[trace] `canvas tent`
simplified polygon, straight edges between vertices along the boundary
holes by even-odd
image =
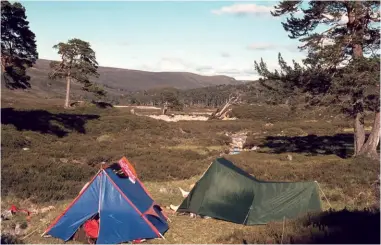
[[[80,227],[87,221],[95,216],[99,217],[99,231],[96,244],[116,244],[131,241],[137,239],[141,239],[160,238],[168,229],[167,218],[160,208],[151,197],[139,179],[134,175],[134,182],[128,177],[121,174],[116,169],[115,164],[114,167],[106,167],[101,169],[61,215],[47,228],[43,235],[49,235],[66,241],[70,240]]]
[[[255,178],[236,166],[231,162],[223,158],[217,158],[210,166],[201,178],[192,189],[189,194],[183,201],[176,212],[187,212],[246,225],[266,224],[271,221],[281,220],[284,218],[293,218],[304,213],[321,210],[321,205],[318,190],[315,182],[274,182],[262,181]]]

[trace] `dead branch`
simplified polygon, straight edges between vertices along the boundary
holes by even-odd
[[[212,119],[221,119],[225,117],[232,109],[231,110],[231,106],[235,105],[239,103],[241,98],[241,94],[239,93],[235,95],[231,94],[230,93],[229,98],[228,100],[222,108],[218,108],[215,112],[210,115],[209,120]]]

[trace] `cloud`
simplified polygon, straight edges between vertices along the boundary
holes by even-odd
[[[298,45],[294,44],[284,44],[266,43],[253,43],[245,47],[249,50],[263,51],[266,50],[281,50],[279,49],[287,50],[291,52],[302,52],[298,49]]]
[[[273,7],[266,6],[254,4],[234,4],[232,5],[219,8],[221,9],[217,9],[210,11],[214,14],[219,15],[225,14],[242,15],[257,15],[270,14],[270,11],[274,9]]]
[[[167,71],[178,72],[185,71],[192,67],[194,67],[194,65],[180,58],[170,57],[163,57],[165,58],[161,58],[156,64],[156,69],[162,71]]]
[[[258,79],[258,75],[254,69],[254,67],[250,68],[251,67],[243,68],[236,68],[228,66],[218,67],[217,65],[216,67],[210,66],[200,66],[196,68],[196,73],[203,75],[209,75],[207,76],[218,75],[223,75],[227,76],[232,77],[238,80],[254,80]]]
[[[221,7],[221,8],[213,10],[210,12],[216,15],[230,14],[238,16],[252,15],[261,16],[267,16],[265,15],[271,16],[271,11],[275,10],[274,6],[269,6],[253,4],[233,4],[233,5]],[[294,16],[299,16],[303,14],[303,10],[299,9],[294,13],[293,12]]]
[[[277,47],[277,45],[269,43],[254,43],[249,45],[248,44],[247,49],[252,50],[269,50],[273,49]]]
[[[194,69],[198,72],[202,73],[209,72],[213,71],[213,67],[211,66],[206,66],[202,65],[195,68],[197,69]]]
[[[229,53],[225,52],[221,52],[221,55],[220,53],[221,57],[226,58],[232,57],[231,56]]]

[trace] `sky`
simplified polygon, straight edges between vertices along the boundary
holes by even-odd
[[[277,68],[277,60],[279,51],[287,61],[302,59],[305,55],[296,48],[300,43],[296,40],[291,40],[282,26],[280,18],[270,16],[270,11],[277,2],[273,1],[234,2],[230,1],[191,1],[169,1],[165,2],[127,1],[21,1],[26,9],[26,13],[31,29],[36,35],[37,47],[39,58],[44,59],[59,60],[58,53],[51,47],[60,42],[65,42],[72,38],[78,38],[90,43],[95,52],[98,63],[102,66],[149,71],[176,71],[191,72],[204,75],[227,75],[239,80],[254,80],[259,78],[254,69],[254,60],[259,61],[262,57],[268,64],[269,68]]]

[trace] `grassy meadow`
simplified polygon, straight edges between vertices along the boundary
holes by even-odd
[[[379,163],[364,159],[350,159],[353,148],[353,138],[351,121],[336,113],[325,109],[293,110],[280,106],[254,105],[235,108],[233,114],[240,119],[233,121],[194,121],[166,122],[132,114],[126,108],[111,108],[101,109],[94,106],[66,110],[62,109],[61,101],[38,101],[3,99],[2,104],[2,119],[1,150],[2,158],[1,171],[2,211],[12,204],[25,209],[38,209],[52,205],[56,209],[43,213],[33,215],[28,223],[22,213],[11,220],[2,222],[2,230],[14,226],[17,221],[25,224],[25,235],[17,237],[19,243],[62,243],[56,239],[39,237],[50,222],[59,215],[85,184],[97,171],[102,161],[114,162],[125,156],[134,164],[139,176],[158,203],[165,207],[171,204],[178,205],[182,199],[178,186],[189,191],[189,185],[195,182],[215,158],[222,155],[259,179],[281,181],[318,181],[326,197],[321,194],[324,213],[264,225],[247,227],[213,219],[204,219],[175,214],[166,209],[171,220],[169,231],[165,234],[166,240],[153,240],[152,243],[346,243],[378,243],[380,236],[380,229],[379,208]],[[259,146],[259,150],[243,152],[237,155],[226,155],[231,139],[225,134],[248,131],[246,147]]]

